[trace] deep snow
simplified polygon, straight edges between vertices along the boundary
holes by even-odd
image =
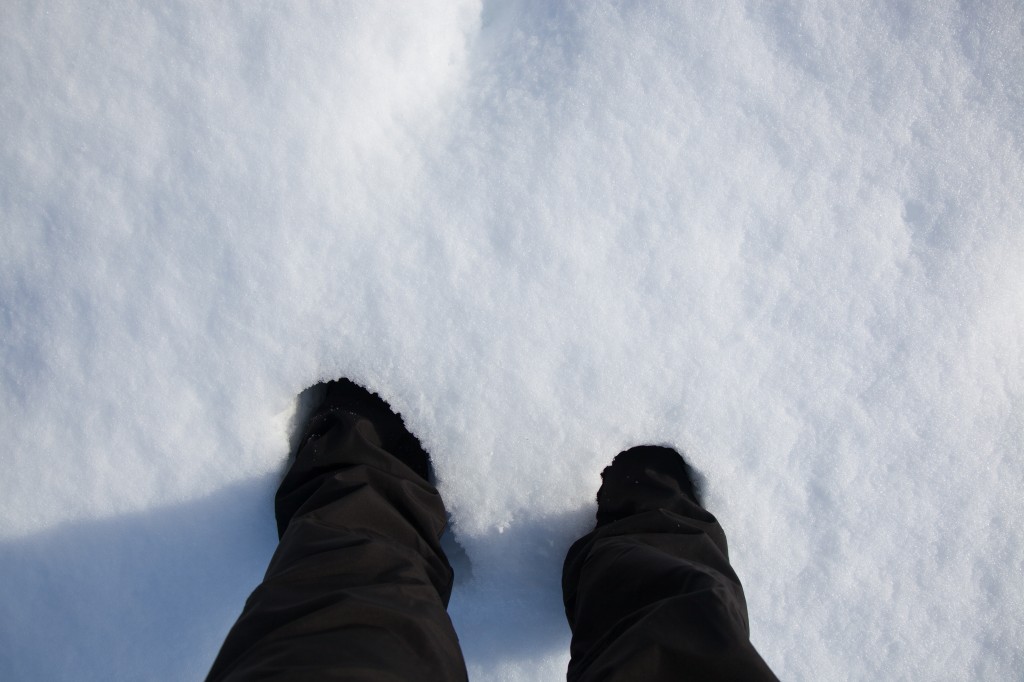
[[[474,680],[560,679],[569,653],[558,574],[567,545],[591,524],[600,471],[621,448],[647,441],[683,448],[705,479],[707,504],[723,523],[747,594],[754,643],[783,679],[1018,679],[1024,676],[1024,458],[1024,9],[1019,2],[505,2],[320,3],[46,2],[8,0],[0,13],[0,529],[0,679],[201,679],[275,545],[271,499],[287,458],[297,394],[320,379],[346,374],[390,399],[431,451],[453,522],[458,582],[451,608]]]

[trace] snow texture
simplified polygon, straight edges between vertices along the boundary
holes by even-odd
[[[560,568],[567,546],[592,523],[600,471],[620,449],[645,442],[676,445],[703,475],[708,507],[722,520],[748,599],[753,642],[783,679],[1004,680],[1024,678],[1024,123],[1024,8],[1017,0],[813,2],[454,2],[306,3],[5,0],[0,15],[0,513],[0,679],[181,680],[202,678],[276,545],[271,498],[287,462],[301,391],[318,380],[346,375],[376,390],[400,410],[431,452],[453,523],[450,545],[459,574],[451,608],[474,680],[560,680],[570,640],[560,601]]]

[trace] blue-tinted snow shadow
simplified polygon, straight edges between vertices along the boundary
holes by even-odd
[[[102,520],[74,522],[30,536],[0,543],[0,635],[4,652],[0,662],[0,680],[155,680],[202,679],[251,590],[258,584],[277,542],[272,502],[278,476],[269,476],[226,487],[203,499]],[[555,649],[568,652],[569,632],[561,609],[560,566],[570,540],[563,530],[579,521],[567,518],[544,517],[516,524],[492,538],[476,539],[474,547],[493,557],[509,554],[508,570],[478,571],[450,536],[444,543],[458,574],[451,609],[469,664],[490,667],[504,660],[545,656]]]
[[[504,532],[468,540],[469,554],[480,559],[479,563],[471,566],[467,555],[451,548],[459,535],[447,540],[446,549],[456,574],[455,586],[449,610],[456,627],[467,663],[472,668],[493,669],[503,661],[546,657],[556,652],[568,659],[570,632],[565,618],[561,588],[561,570],[567,549],[582,529],[592,524],[592,510],[587,509],[523,519],[513,522]]]
[[[0,679],[157,680],[202,679],[252,589],[259,583],[277,542],[272,500],[283,471],[222,488],[207,497],[105,519],[73,522],[23,538],[0,541]],[[568,650],[568,633],[561,607],[560,568],[569,541],[564,529],[580,525],[580,514],[524,520],[491,537],[475,539],[473,549],[482,553],[492,570],[479,573],[451,532],[442,542],[457,573],[452,612],[470,665],[544,655],[553,648]],[[297,445],[297,428],[320,398],[314,388],[300,394],[291,426],[291,446]],[[503,566],[502,556],[514,558]]]
[[[259,581],[276,544],[272,502],[277,476],[269,476],[226,487],[206,498],[102,520],[70,523],[35,535],[0,543],[0,634],[4,652],[0,664],[0,680],[78,679],[83,680],[169,680],[202,679],[250,591]]]

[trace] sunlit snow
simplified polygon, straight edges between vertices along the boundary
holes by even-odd
[[[454,526],[448,542],[458,574],[451,610],[474,680],[557,680],[564,676],[569,640],[560,598],[560,564],[571,541],[591,526],[600,471],[621,448],[647,442],[676,445],[702,474],[708,506],[721,520],[747,594],[754,644],[783,680],[1022,679],[1024,669],[1024,9],[1019,2],[473,2],[285,3],[145,1],[101,3],[5,0],[0,18],[0,679],[200,680],[276,545],[271,498],[286,464],[300,391],[321,379],[348,376],[382,393],[431,451]]]

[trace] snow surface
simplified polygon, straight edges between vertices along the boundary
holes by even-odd
[[[600,471],[623,447],[646,442],[677,445],[704,475],[708,507],[722,520],[747,594],[754,643],[783,679],[1021,679],[1024,675],[1024,134],[1024,8],[1020,2],[621,2],[197,3],[172,0],[87,3],[5,0],[0,15],[0,545],[0,679],[183,680],[202,678],[275,545],[271,498],[285,466],[300,391],[321,379],[345,375],[376,389],[401,411],[432,453],[453,522],[452,550],[459,577],[451,608],[474,680],[555,680],[563,677],[570,638],[560,603],[559,572],[567,545],[591,526]]]

